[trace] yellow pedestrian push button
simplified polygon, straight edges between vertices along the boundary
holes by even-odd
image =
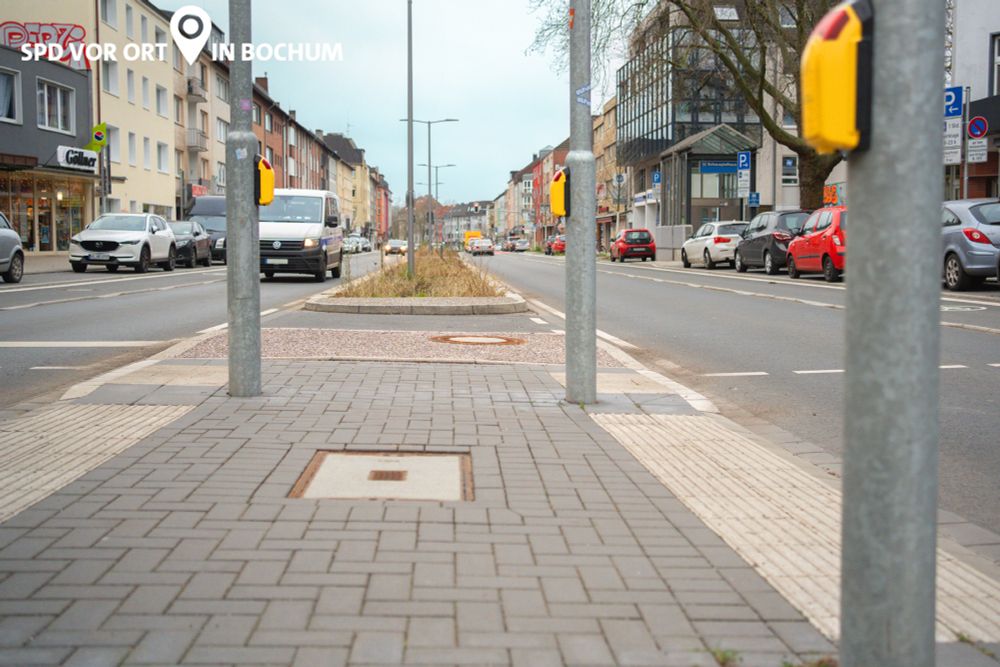
[[[273,169],[269,161],[258,153],[255,157],[255,174],[254,187],[255,199],[257,204],[263,206],[269,205],[274,200],[275,178]]]
[[[570,208],[568,196],[569,188],[569,172],[567,168],[563,168],[555,173],[550,184],[550,209],[553,216],[560,217],[568,217]]]
[[[844,151],[864,150],[868,147],[871,124],[872,38],[874,24],[871,0],[850,0],[835,7],[820,20],[809,37],[801,60],[802,122],[804,139],[820,153],[826,154]]]

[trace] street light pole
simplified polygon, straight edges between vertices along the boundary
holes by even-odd
[[[411,279],[415,273],[414,230],[414,183],[413,102],[413,75],[412,52],[412,0],[407,0],[407,63],[408,67],[407,82],[407,106],[408,163],[407,214],[407,274]]]
[[[596,176],[591,117],[591,0],[571,0],[569,9],[570,53],[570,150],[565,161],[571,180],[571,207],[567,226],[566,263],[566,400],[571,403],[589,404],[596,402],[596,256],[595,252],[596,212],[595,190]]]

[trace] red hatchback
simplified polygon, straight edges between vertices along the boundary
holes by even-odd
[[[554,238],[551,245],[551,254],[561,254],[565,253],[566,249],[566,237],[563,235],[559,235]]]
[[[788,248],[788,272],[790,277],[794,279],[805,273],[822,273],[829,283],[839,280],[844,269],[846,257],[846,230],[848,214],[846,206],[838,206],[819,209],[811,214]]]
[[[656,246],[652,234],[646,229],[627,229],[618,234],[612,242],[610,249],[610,258],[612,262],[619,260],[623,262],[628,258],[641,258],[643,262],[651,258],[654,262],[656,258]]]

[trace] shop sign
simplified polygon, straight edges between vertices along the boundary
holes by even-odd
[[[97,173],[98,154],[96,152],[78,148],[66,146],[59,146],[57,149],[57,163],[64,168],[93,173]]]

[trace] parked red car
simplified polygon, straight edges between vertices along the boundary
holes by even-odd
[[[566,237],[563,235],[559,235],[554,238],[551,245],[551,254],[564,254],[566,250]]]
[[[619,233],[611,243],[609,255],[612,262],[619,260],[623,262],[628,258],[641,258],[643,262],[650,258],[655,261],[656,257],[656,246],[652,234],[646,229],[626,229]]]
[[[829,283],[839,280],[844,269],[846,256],[846,230],[848,214],[846,206],[838,206],[819,209],[812,213],[789,246],[787,263],[789,276],[794,279],[805,273],[822,273]]]

